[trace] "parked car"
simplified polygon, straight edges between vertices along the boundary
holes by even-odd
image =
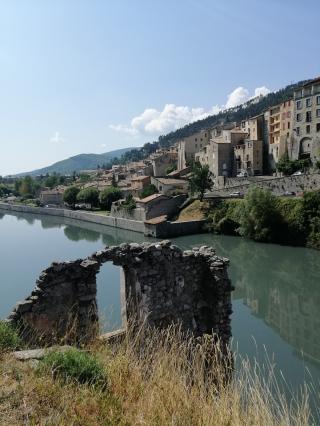
[[[296,172],[291,175],[293,176],[298,176],[303,174],[302,171],[296,171]]]
[[[239,191],[235,191],[235,192],[229,194],[229,197],[236,197],[234,198],[238,197],[241,197],[242,195]]]
[[[294,196],[297,194],[295,192],[291,191],[286,191],[281,195],[286,196]]]
[[[246,171],[242,171],[240,172],[235,176],[239,178],[245,177],[248,177],[248,173]]]

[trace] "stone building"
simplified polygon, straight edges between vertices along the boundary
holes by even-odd
[[[292,159],[310,159],[313,164],[320,158],[320,77],[305,84],[294,92],[294,109],[293,134],[292,143],[289,148],[289,152]]]
[[[242,172],[246,172],[250,176],[259,175],[263,173],[263,144],[262,140],[246,140],[240,144],[235,146],[234,151],[236,167],[236,174]]]
[[[142,190],[151,183],[151,179],[150,176],[137,176],[131,178],[131,187],[133,191],[140,191]]]
[[[65,192],[61,189],[53,189],[51,190],[45,190],[41,191],[39,197],[40,201],[43,205],[47,205],[51,204],[56,205],[63,205],[63,192]]]
[[[119,200],[113,203],[112,204],[111,212],[110,216],[118,218],[122,218],[131,220],[144,221],[163,216],[167,216],[169,217],[178,213],[180,207],[186,199],[187,195],[179,195],[172,197],[162,194],[154,194],[143,199],[136,199],[136,207],[129,211],[122,207],[124,200]]]
[[[152,164],[153,172],[153,176],[158,177],[166,176],[167,174],[167,169],[170,167],[176,168],[177,167],[178,159],[178,153],[176,149],[173,149],[169,150],[160,150],[157,152],[151,155],[150,157]]]
[[[161,178],[157,178],[153,177],[152,179],[151,177],[151,182],[157,187],[158,191],[165,195],[171,195],[179,193],[184,193],[184,194],[188,193],[189,187],[189,183],[187,180],[170,178],[170,177]]]
[[[210,130],[203,130],[190,136],[186,137],[182,140],[178,142],[178,170],[184,169],[187,165],[187,162],[195,159],[195,154],[208,144],[211,136]]]
[[[230,130],[222,129],[215,129],[213,133],[214,135],[209,144],[200,150],[195,156],[196,161],[198,161],[203,165],[208,165],[215,178],[219,176],[224,176],[226,177],[234,175],[236,170],[234,159],[234,147],[240,143],[244,142],[244,140],[249,134],[238,128],[234,128]]]

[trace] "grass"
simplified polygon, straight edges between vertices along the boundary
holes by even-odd
[[[202,202],[199,200],[195,200],[194,202],[181,211],[177,220],[178,221],[197,220],[201,220],[206,218],[209,206],[207,202]]]
[[[73,348],[63,352],[53,351],[47,354],[40,363],[38,369],[39,373],[49,373],[55,378],[61,379],[64,382],[74,381],[80,384],[98,385],[99,386],[106,387],[106,377],[104,368],[97,358],[89,353]]]
[[[11,325],[4,321],[0,321],[0,354],[8,351],[17,349],[21,344],[21,342],[17,332],[16,331]]]
[[[267,425],[307,425],[312,423],[308,401],[308,391],[304,388],[299,396],[292,395],[291,402],[284,398],[281,384],[275,380],[272,365],[264,373],[254,364],[242,359],[240,370],[227,381],[225,372],[230,370],[231,356],[222,357],[219,350],[213,351],[213,339],[209,336],[199,340],[184,336],[179,330],[171,328],[164,331],[154,331],[144,336],[129,337],[122,343],[112,348],[101,342],[96,342],[89,348],[90,354],[74,350],[64,356],[49,356],[35,369],[27,363],[17,362],[9,353],[4,356],[0,365],[0,425],[97,425],[200,425],[210,426]],[[94,377],[101,377],[108,377],[108,387],[92,386]],[[63,380],[56,380],[61,373]]]

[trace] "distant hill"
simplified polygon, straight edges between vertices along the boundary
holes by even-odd
[[[127,152],[132,150],[132,148],[123,148],[125,149],[120,149],[101,154],[80,154],[58,162],[46,167],[28,172],[18,174],[15,176],[23,176],[30,175],[30,176],[51,174],[55,173],[64,174],[72,174],[74,171],[79,172],[80,170],[91,169],[96,169],[98,165],[102,166],[104,164],[110,164],[115,158],[119,158]]]

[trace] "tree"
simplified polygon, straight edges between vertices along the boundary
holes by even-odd
[[[51,188],[51,189],[55,187],[56,185],[57,187],[58,181],[58,177],[56,175],[52,175],[52,176],[47,177],[44,183],[45,186]]]
[[[256,241],[276,241],[280,236],[281,232],[282,219],[277,207],[277,198],[268,190],[256,187],[249,190],[240,206],[238,212],[240,225],[239,230],[240,235],[250,238]]]
[[[176,170],[176,166],[175,165],[171,165],[167,167],[165,173],[166,171],[166,175],[167,175]]]
[[[115,201],[119,200],[122,196],[121,190],[115,187],[112,186],[108,188],[103,190],[99,195],[100,207],[106,210],[111,210],[112,203]]]
[[[144,188],[141,192],[140,194],[140,198],[145,198],[151,195],[158,193],[158,190],[154,184],[150,184]]]
[[[33,197],[38,186],[32,178],[31,176],[25,176],[25,177],[21,179],[22,180],[16,182],[15,187],[20,195],[26,198],[31,198]]]
[[[94,207],[98,207],[99,205],[99,191],[95,188],[85,188],[78,193],[77,197],[77,201],[92,205],[91,206],[91,208]]]
[[[74,186],[70,186],[64,191],[63,198],[64,202],[65,202],[73,208],[75,207],[75,204],[77,200],[77,195],[79,194],[80,190],[78,187]]]
[[[190,182],[191,190],[192,194],[199,193],[199,198],[202,202],[206,190],[210,190],[213,184],[212,179],[213,176],[209,169],[209,166],[207,165],[202,166],[199,162],[195,162],[192,169]]]

